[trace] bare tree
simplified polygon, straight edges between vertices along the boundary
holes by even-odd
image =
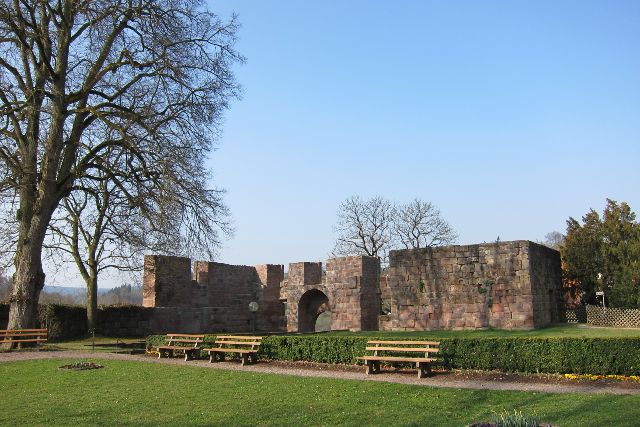
[[[333,252],[333,256],[362,255],[375,256],[384,260],[391,241],[391,228],[392,220],[395,214],[395,208],[391,202],[379,196],[364,201],[358,196],[352,196],[341,203],[338,212],[338,221],[334,228],[337,235],[337,240]]]
[[[50,0],[20,1],[0,2],[0,192],[6,199],[14,201],[17,227],[9,328],[23,328],[35,325],[38,298],[45,281],[42,265],[43,242],[53,215],[63,198],[76,191],[82,179],[101,181],[100,171],[128,197],[130,207],[145,210],[163,197],[166,184],[194,174],[202,183],[206,174],[203,163],[210,149],[223,113],[230,99],[239,95],[239,89],[231,70],[232,65],[244,59],[234,51],[237,28],[235,17],[226,23],[202,8],[202,2],[195,0],[98,0],[94,1]],[[161,179],[168,174],[174,175],[170,181]],[[191,226],[188,220],[183,223],[185,230]]]
[[[106,270],[116,270],[122,272],[136,272],[142,269],[142,256],[145,251],[185,255],[202,254],[212,259],[219,245],[221,235],[228,235],[232,232],[226,220],[227,210],[222,201],[222,192],[208,191],[203,187],[193,194],[196,198],[183,197],[189,192],[181,191],[188,185],[194,185],[190,176],[169,186],[161,199],[141,210],[131,206],[128,198],[115,183],[106,176],[97,181],[86,180],[81,190],[74,191],[62,201],[60,213],[50,224],[51,233],[44,246],[56,257],[65,256],[75,264],[86,285],[87,325],[89,331],[97,326],[98,289],[99,274]],[[184,225],[188,218],[193,228],[185,234]],[[185,207],[199,214],[194,219]]]
[[[559,251],[562,245],[564,244],[565,236],[561,233],[557,231],[553,231],[546,234],[545,237],[544,245],[551,248]]]
[[[457,235],[450,225],[441,215],[440,211],[430,203],[415,198],[412,202],[398,206],[396,215],[393,220],[393,233],[404,247],[409,249],[422,248],[445,245],[454,243],[457,239]]]
[[[5,275],[3,270],[4,269],[0,268],[0,302],[4,302],[8,300],[11,293],[11,282],[10,278]]]
[[[332,252],[332,256],[366,255],[379,257],[384,265],[389,250],[402,244],[406,248],[420,248],[450,244],[454,243],[457,238],[457,234],[441,216],[440,211],[431,204],[416,199],[410,203],[397,206],[382,197],[375,197],[364,201],[358,196],[352,196],[341,203],[338,212],[338,222],[333,228],[337,235],[336,243]]]

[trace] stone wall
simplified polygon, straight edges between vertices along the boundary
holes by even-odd
[[[378,316],[380,312],[379,281],[379,259],[372,257],[352,256],[327,260],[327,270],[326,285],[334,294],[334,303],[332,307],[332,330],[378,330]]]
[[[529,264],[530,280],[531,280],[534,327],[538,328],[552,324],[566,321],[564,306],[564,288],[557,283],[561,281],[562,273],[559,258],[559,252],[543,245],[536,244],[529,242],[528,248],[529,252]]]
[[[286,322],[284,306],[284,301],[281,301],[280,290],[280,286],[284,278],[284,265],[276,265],[264,264],[255,267],[258,275],[261,288],[261,299],[258,301],[260,306],[260,315],[257,319],[257,329],[262,330],[271,331],[286,330]]]
[[[331,330],[377,330],[378,316],[380,310],[379,285],[379,260],[373,257],[353,256],[327,260],[326,276],[322,277],[322,263],[290,263],[288,280],[282,295],[286,295],[288,311],[287,324],[288,332],[306,332],[319,314],[327,311],[331,312]]]
[[[325,275],[320,262],[302,262],[289,264],[288,280],[284,280],[283,265],[239,266],[210,262],[196,261],[191,274],[190,260],[184,258],[153,256],[145,257],[144,290],[144,306],[161,309],[149,319],[149,328],[155,332],[168,331],[233,332],[250,331],[254,325],[260,331],[313,331],[318,315],[330,316],[332,330],[413,330],[495,328],[504,329],[529,329],[563,321],[563,310],[559,252],[528,241],[517,241],[474,245],[410,250],[390,251],[390,267],[381,278],[377,258],[358,256],[328,259]],[[256,314],[251,313],[248,306],[251,301],[257,302],[260,308]],[[381,300],[390,313],[381,316]]]
[[[333,306],[333,293],[328,290],[324,285],[322,275],[322,263],[318,262],[300,262],[289,264],[288,276],[281,292],[282,297],[286,297],[287,307],[287,330],[290,332],[297,332],[300,330],[299,319],[299,308],[302,297],[307,293],[314,290],[322,293],[328,301],[316,301],[323,298],[319,295],[315,298],[309,301],[309,305],[313,305],[313,310],[324,309],[321,305],[326,302],[329,306]],[[302,325],[302,330],[307,329],[306,325]],[[306,309],[311,310],[311,306]],[[320,314],[316,312],[314,315]]]
[[[187,332],[236,332],[249,331],[255,329],[267,331],[277,331],[285,328],[282,305],[280,301],[280,283],[283,279],[284,269],[282,265],[240,266],[213,262],[195,261],[192,275],[190,259],[166,256],[145,256],[143,306],[156,309],[149,320],[151,329],[158,331],[169,330]],[[249,302],[257,302],[260,310],[254,315],[249,309]]]
[[[192,289],[194,285],[191,276],[191,262],[190,258],[153,255],[144,257],[143,287],[143,306],[148,307],[163,306],[188,307],[192,307]]]
[[[416,330],[492,328],[505,329],[529,329],[546,325],[560,320],[562,308],[562,294],[559,253],[528,241],[516,241],[475,245],[394,251],[390,251],[390,264],[386,279],[381,282],[381,299],[392,309],[389,315],[380,316],[380,330]]]

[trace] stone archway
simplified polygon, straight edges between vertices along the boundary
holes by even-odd
[[[316,332],[316,326],[321,327],[321,330],[327,330],[326,325],[326,313],[330,313],[329,300],[326,294],[319,290],[315,289],[311,289],[303,294],[300,299],[298,305],[298,332]],[[328,328],[330,331],[330,323]]]

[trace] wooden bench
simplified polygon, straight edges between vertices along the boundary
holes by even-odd
[[[15,343],[19,344],[28,343],[34,343],[38,345],[43,342],[46,342],[48,338],[48,332],[46,328],[42,329],[29,329],[7,330],[0,330],[0,344]]]
[[[367,355],[357,358],[366,362],[366,374],[380,373],[380,362],[403,362],[414,363],[418,371],[418,377],[423,378],[431,374],[431,365],[438,360],[431,356],[439,351],[438,347],[440,343],[435,341],[395,341],[369,340],[367,344],[366,350],[374,353],[371,355]]]
[[[204,335],[190,334],[167,334],[165,338],[166,342],[166,345],[157,347],[158,353],[158,358],[162,358],[164,353],[167,357],[173,357],[175,353],[183,353],[186,362],[191,358],[199,357],[201,349],[199,345],[203,343]]]
[[[242,365],[248,364],[250,359],[251,363],[257,363],[257,354],[262,338],[258,336],[218,336],[215,341],[216,348],[203,349],[208,352],[210,361],[212,363],[225,360],[226,353],[237,354],[241,357]]]

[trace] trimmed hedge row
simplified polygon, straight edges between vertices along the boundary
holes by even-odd
[[[453,368],[487,370],[497,370],[509,372],[544,373],[557,373],[638,375],[640,371],[640,339],[626,338],[519,338],[458,338],[442,340],[442,349],[441,356],[446,366]]]
[[[38,306],[38,318],[37,327],[48,328],[48,339],[52,341],[81,338],[87,335],[86,310],[84,307],[53,304],[43,304]],[[5,329],[7,325],[9,314],[9,304],[0,304],[0,329]]]
[[[439,358],[443,366],[448,368],[484,370],[497,370],[507,372],[542,373],[556,373],[640,375],[640,339],[630,338],[536,338],[515,337],[511,338],[441,338]],[[312,335],[301,336],[265,336],[259,354],[261,358],[275,360],[304,361],[339,364],[358,364],[357,357],[363,355],[367,340],[373,337],[355,336],[351,337]],[[164,343],[164,335],[155,335],[147,338],[147,347],[151,348]],[[206,335],[205,344],[213,344],[215,335]]]

